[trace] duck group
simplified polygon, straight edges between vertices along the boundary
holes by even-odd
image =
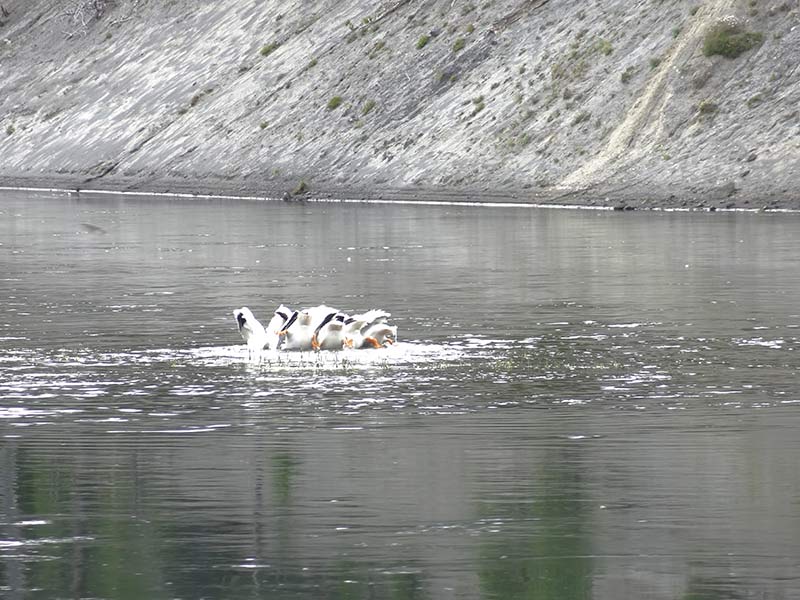
[[[330,350],[376,348],[382,348],[395,343],[397,335],[397,327],[388,323],[390,313],[377,309],[371,309],[361,314],[351,315],[325,305],[295,310],[281,304],[274,312],[266,328],[257,320],[249,308],[243,307],[233,311],[238,329],[250,352],[259,351],[263,349],[276,350]]]

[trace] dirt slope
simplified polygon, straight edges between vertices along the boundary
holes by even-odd
[[[471,192],[541,201],[627,204],[631,206],[800,206],[800,10],[797,0],[770,2],[762,0],[584,0],[396,1],[379,4],[359,1],[283,2],[158,0],[0,0],[0,181],[41,182],[148,189],[239,190],[274,193],[295,189],[302,180],[313,193]],[[738,30],[758,37],[758,43],[735,58],[703,54],[705,35],[721,20],[735,17]],[[88,5],[81,18],[72,18],[77,1]]]

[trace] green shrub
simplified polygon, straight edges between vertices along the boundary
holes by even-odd
[[[333,110],[340,106],[343,101],[343,100],[341,96],[334,96],[328,101],[327,105],[327,109],[329,110]]]
[[[424,48],[427,43],[429,42],[430,38],[428,35],[421,35],[416,44],[416,49],[420,49]]]
[[[261,47],[260,52],[261,56],[267,56],[276,50],[280,45],[276,42],[272,42]]]
[[[625,70],[620,77],[622,83],[625,84],[629,82],[632,78],[635,73],[635,67],[629,65]]]
[[[453,46],[453,52],[457,52],[461,50],[465,47],[465,42],[464,38],[457,38],[454,43]]]
[[[763,33],[746,31],[736,19],[724,18],[719,21],[706,32],[703,45],[703,54],[707,56],[718,55],[728,58],[735,58],[747,51],[760,45],[764,39]]]
[[[366,115],[373,110],[376,104],[375,101],[370,99],[366,101],[362,108],[362,115]]]

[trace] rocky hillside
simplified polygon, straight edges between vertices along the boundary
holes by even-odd
[[[708,206],[800,206],[800,0],[395,0],[383,3],[347,0],[257,2],[245,0],[0,0],[0,180],[9,183],[52,183],[147,189],[238,190],[269,194],[291,191],[324,194],[459,193],[464,191],[540,201]]]

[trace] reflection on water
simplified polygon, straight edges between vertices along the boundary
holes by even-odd
[[[0,553],[0,596],[12,598],[477,598],[606,599],[791,598],[800,596],[800,444],[796,435],[798,330],[800,326],[797,216],[632,214],[454,207],[340,205],[49,196],[7,192],[0,196]],[[345,310],[386,307],[400,328],[400,343],[387,350],[319,354],[266,354],[249,361],[229,311],[246,304],[263,317],[280,302],[309,306],[323,301]]]

